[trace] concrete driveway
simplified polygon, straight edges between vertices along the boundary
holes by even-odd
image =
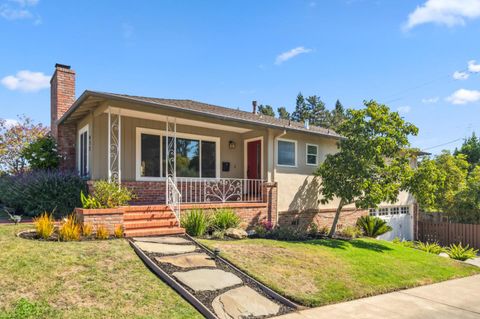
[[[345,319],[349,318],[362,319],[385,319],[410,318],[427,319],[431,318],[440,319],[460,318],[464,319],[475,318],[480,319],[480,275],[474,276],[401,291],[328,306],[305,310],[277,317],[279,319],[321,319],[325,318]]]

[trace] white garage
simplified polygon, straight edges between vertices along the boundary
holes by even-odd
[[[412,205],[396,205],[392,206],[381,206],[375,209],[370,209],[370,215],[378,217],[386,221],[393,229],[393,230],[377,238],[390,241],[397,237],[403,240],[413,240],[413,209]]]

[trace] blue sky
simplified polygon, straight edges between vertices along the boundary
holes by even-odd
[[[427,148],[457,140],[443,147],[452,149],[474,130],[480,130],[480,0],[351,0],[191,1],[86,1],[0,0],[0,118],[13,119],[19,114],[26,114],[38,121],[49,124],[49,96],[48,81],[55,63],[70,64],[77,73],[77,96],[87,89],[159,97],[194,99],[215,104],[250,110],[252,100],[293,110],[296,95],[300,91],[305,95],[318,94],[331,108],[338,97],[346,107],[360,107],[364,99],[374,99],[386,103],[420,128],[419,136],[412,139],[412,146]],[[435,153],[443,148],[438,147],[429,150]]]

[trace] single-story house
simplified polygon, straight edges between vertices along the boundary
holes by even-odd
[[[57,64],[51,80],[51,129],[63,157],[62,168],[75,170],[89,182],[104,179],[114,180],[131,189],[136,196],[133,208],[124,213],[125,232],[133,235],[158,233],[166,228],[164,224],[151,222],[138,216],[142,206],[154,210],[171,210],[177,218],[182,210],[196,208],[213,209],[221,207],[233,208],[250,226],[265,219],[275,224],[316,223],[330,225],[337,203],[321,204],[319,190],[321,180],[313,175],[317,167],[328,154],[336,152],[340,135],[329,129],[263,115],[257,112],[255,101],[250,112],[184,99],[155,98],[91,91],[84,91],[77,100],[75,96],[75,73],[69,66]],[[342,216],[340,226],[354,223],[359,216],[368,213],[348,206]],[[396,206],[405,206],[412,212],[413,200],[403,194]],[[177,227],[179,223],[171,222],[168,227]]]

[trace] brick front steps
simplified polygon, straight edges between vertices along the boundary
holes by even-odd
[[[181,234],[185,233],[184,229],[180,227],[178,222],[174,214],[167,205],[155,205],[145,206],[133,206],[125,207],[124,216],[124,232],[126,237],[141,236],[164,235]]]

